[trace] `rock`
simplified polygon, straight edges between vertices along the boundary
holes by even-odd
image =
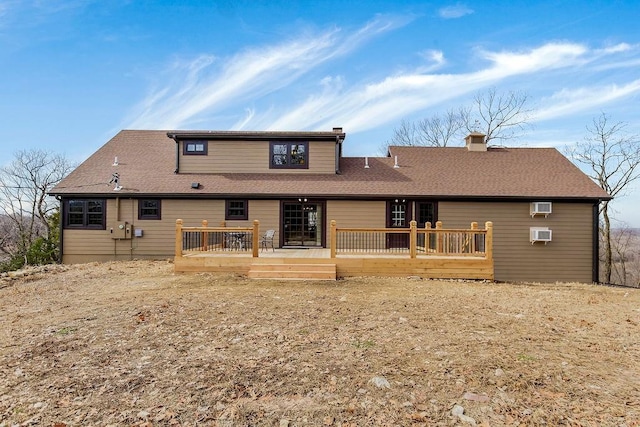
[[[20,368],[16,368],[14,372],[14,375],[18,377],[23,376],[24,374],[22,369]]]
[[[487,395],[482,395],[470,392],[467,392],[463,395],[463,399],[472,401],[483,402],[488,402],[490,399]]]
[[[287,419],[281,419],[279,423],[279,427],[289,427],[290,423],[291,422]]]
[[[463,407],[459,405],[455,405],[450,413],[454,416],[459,418],[462,422],[473,425],[476,425],[476,420],[468,416],[464,415],[464,409]]]
[[[143,410],[143,411],[138,412],[137,416],[141,419],[147,419],[149,416],[150,415],[149,412]]]
[[[390,388],[390,384],[386,378],[378,376],[371,378],[368,382],[379,388]]]
[[[42,402],[37,402],[32,405],[34,409],[39,409],[43,407],[44,405],[44,403]]]
[[[400,317],[399,319],[399,323],[406,323],[408,319],[404,317]]]
[[[500,368],[497,368],[495,371],[495,376],[498,376],[499,377],[504,375],[504,371]]]

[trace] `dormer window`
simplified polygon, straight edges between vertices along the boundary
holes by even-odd
[[[272,141],[270,144],[270,168],[295,169],[308,169],[308,142],[290,142]]]
[[[183,155],[207,155],[208,151],[208,141],[183,141]]]

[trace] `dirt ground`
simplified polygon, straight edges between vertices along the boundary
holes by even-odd
[[[133,261],[43,268],[21,277],[0,279],[0,425],[95,426],[209,426],[452,426],[457,425],[640,426],[640,290],[575,284],[518,284],[378,278],[354,278],[333,282],[299,281],[253,281],[242,277],[205,274],[174,274],[170,261]]]

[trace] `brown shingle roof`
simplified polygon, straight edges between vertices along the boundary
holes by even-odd
[[[341,158],[341,174],[318,175],[314,174],[261,173],[209,174],[175,174],[176,143],[167,136],[167,131],[144,131],[126,130],[120,132],[77,168],[51,192],[56,195],[99,196],[176,196],[187,197],[240,195],[247,197],[299,197],[379,197],[390,196],[454,198],[503,198],[516,197],[529,198],[606,199],[610,197],[555,149],[527,148],[490,148],[485,152],[470,152],[465,148],[405,147],[390,147],[391,156],[398,156],[399,168],[394,168],[393,158],[369,158],[369,169],[364,168],[364,158]],[[106,184],[116,170],[120,175],[123,189],[118,192],[113,190],[113,184]],[[191,189],[191,182],[200,182],[200,189]],[[119,167],[111,166],[116,155],[119,159]],[[264,135],[276,136],[277,132],[271,132]]]

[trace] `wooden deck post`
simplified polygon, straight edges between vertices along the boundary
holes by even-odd
[[[330,258],[336,258],[337,233],[336,220],[331,220],[330,223]]]
[[[476,246],[476,236],[479,234],[475,231],[478,230],[478,223],[476,222],[471,222],[471,230],[472,230],[471,234],[470,249],[470,253],[474,255],[477,249]]]
[[[175,247],[175,257],[177,258],[181,258],[182,256],[182,248],[183,244],[182,237],[182,228],[183,220],[181,219],[177,219],[176,222],[176,226]]]
[[[417,243],[417,223],[415,220],[411,220],[413,221],[410,221],[410,258],[414,259],[416,258],[417,250],[416,251]]]
[[[208,249],[208,235],[207,231],[202,231],[201,234],[202,251],[207,251]],[[208,224],[208,220],[202,220],[202,226],[203,228],[207,228]]]
[[[253,251],[252,256],[254,257],[258,257],[259,255],[259,220],[254,220],[253,223],[253,240],[252,245]]]
[[[490,220],[485,223],[486,234],[485,239],[485,258],[489,260],[493,259],[493,224]]]
[[[430,248],[431,242],[430,237],[432,233],[430,232],[431,228],[431,222],[426,222],[425,225],[425,235],[424,250],[427,254],[430,251],[431,247]]]
[[[436,253],[441,253],[443,249],[443,235],[441,232],[437,232],[436,235]],[[442,230],[442,221],[437,221],[436,224],[436,230]]]
[[[227,249],[227,233],[222,233],[222,249],[225,250]],[[226,228],[226,223],[224,220],[220,222],[219,226],[223,228]]]

